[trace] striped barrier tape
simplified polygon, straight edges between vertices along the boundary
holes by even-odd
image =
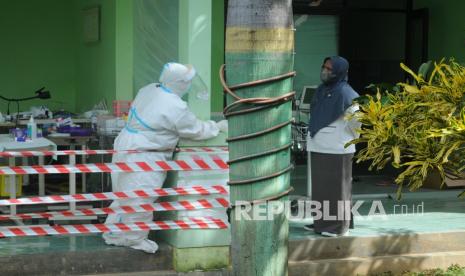
[[[222,160],[218,157],[213,157],[213,160],[205,159],[184,160],[168,161],[158,161],[151,163],[144,162],[122,163],[105,163],[65,165],[45,165],[5,167],[0,167],[0,175],[14,175],[37,174],[58,174],[81,173],[126,172],[124,173],[137,172],[155,172],[178,171],[214,170],[224,170],[229,168],[225,161]]]
[[[180,152],[227,152],[229,151],[228,147],[196,147],[194,148],[179,148],[180,150]]]
[[[30,213],[11,215],[0,215],[0,220],[11,220],[34,219],[48,219],[56,217],[90,216],[114,214],[126,214],[146,212],[173,211],[186,211],[217,208],[225,208],[229,207],[229,201],[224,198],[214,198],[216,199],[211,199],[189,200],[191,201],[186,200],[174,202],[163,202],[151,204],[145,204],[134,206],[124,206],[101,208],[84,209],[73,211],[56,211],[52,212]]]
[[[157,151],[133,150],[72,150],[66,150],[62,151],[14,151],[0,152],[0,158],[15,157],[31,157],[46,156],[79,155],[93,155],[116,154],[123,154],[146,153],[152,153]],[[176,152],[207,152],[211,153],[218,152],[228,152],[228,147],[200,147],[198,148],[182,148],[176,149]]]
[[[0,200],[0,206],[21,205],[46,204],[53,203],[83,202],[90,201],[96,201],[113,200],[135,198],[162,197],[169,196],[202,195],[228,194],[226,186],[216,185],[215,186],[205,187],[200,186],[169,188],[146,190],[125,191],[119,192],[92,193],[86,194],[64,195],[59,195],[39,197],[29,197],[13,199],[6,199]]]
[[[46,225],[30,226],[18,226],[0,227],[0,238],[10,237],[33,236],[56,235],[82,234],[97,233],[104,233],[111,232],[118,233],[132,231],[165,230],[174,230],[179,229],[183,230],[194,229],[224,229],[228,228],[228,224],[224,220],[204,217],[200,217],[196,218],[187,218],[184,220],[177,220],[155,221],[149,223],[137,222],[130,224],[119,223],[113,224],[92,224],[70,225],[60,225],[50,226]]]

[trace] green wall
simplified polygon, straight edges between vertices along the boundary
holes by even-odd
[[[337,16],[301,15],[295,15],[294,19],[296,31],[295,36],[295,52],[294,68],[297,72],[294,82],[294,88],[299,98],[304,86],[313,85],[318,85],[321,83],[320,78],[320,73],[322,62],[325,57],[338,55],[338,34],[339,24]]]
[[[76,103],[77,111],[84,111],[91,108],[102,99],[106,100],[108,106],[110,107],[115,98],[116,82],[115,55],[115,48],[116,2],[105,0],[75,0],[75,16],[77,24],[76,36],[74,37],[77,48],[77,60],[76,68],[77,88]],[[101,8],[100,42],[92,43],[84,43],[82,37],[82,10],[88,7],[96,6],[98,4]]]
[[[2,65],[0,69],[0,94],[9,97],[21,97],[32,96],[36,89],[45,86],[51,91],[52,99],[45,101],[31,101],[21,104],[21,110],[26,110],[31,105],[45,104],[53,110],[63,109],[79,113],[90,109],[97,103],[104,99],[110,108],[114,99],[131,100],[138,89],[149,83],[157,81],[163,64],[167,62],[180,60],[182,49],[179,48],[179,2],[188,3],[187,0],[74,0],[70,1],[56,0],[22,0],[14,1],[0,0],[0,33],[2,40],[0,47],[0,60]],[[209,9],[214,14],[206,13],[211,25],[212,38],[204,41],[212,49],[211,62],[207,70],[200,70],[202,74],[207,73],[206,80],[212,87],[212,100],[211,104],[213,111],[221,111],[223,97],[217,74],[219,67],[223,62],[224,52],[224,2],[207,0]],[[83,9],[100,6],[100,38],[98,42],[89,43],[83,42]],[[6,102],[0,102],[0,111],[6,112]],[[205,62],[197,55],[198,62],[201,69]]]
[[[212,94],[212,89],[211,85],[214,72],[212,72],[212,20],[213,0],[198,0],[194,1],[186,0],[180,0],[179,5],[179,62],[189,64],[193,64],[197,71],[197,75],[201,77]],[[193,93],[187,93],[187,101],[190,109],[200,120],[206,120],[211,118],[211,105],[212,98],[202,100]],[[206,105],[210,108],[205,108]]]
[[[454,57],[460,62],[465,63],[465,21],[462,13],[465,11],[465,1],[461,0],[445,0],[441,1],[437,0],[415,0],[415,8],[429,8],[430,20],[429,29],[430,27],[429,38],[429,58],[435,60],[439,60],[444,57]]]
[[[178,60],[178,19],[179,5],[178,1],[168,0],[134,0],[134,5],[134,93],[144,86],[151,83],[158,82],[159,76],[165,63]]]
[[[28,0],[12,1],[0,0],[0,32],[2,39],[0,46],[0,59],[2,65],[0,69],[0,94],[9,97],[22,97],[31,96],[36,89],[45,86],[51,91],[52,99],[44,101],[35,100],[21,104],[21,109],[26,110],[31,105],[44,104],[53,110],[62,109],[79,113],[88,110],[101,100],[105,99],[110,109],[114,99],[133,99],[133,55],[132,0],[75,0],[71,1],[53,0],[32,1]],[[83,42],[83,9],[100,6],[100,38],[98,42],[89,43]],[[0,111],[6,112],[6,104],[0,101]]]
[[[115,98],[118,100],[133,100],[134,61],[133,63],[134,55],[134,14],[133,12],[134,0],[116,0],[115,37],[115,83],[115,94],[116,92]]]
[[[53,110],[62,109],[74,111],[76,98],[75,61],[76,52],[72,3],[68,1],[56,0],[27,1],[23,0],[0,0],[0,34],[1,38],[0,49],[0,95],[15,98],[33,96],[35,91],[43,86],[50,90],[53,99],[47,100],[38,100],[23,102],[20,106],[21,110],[27,110],[32,105],[46,105]],[[0,101],[0,109],[1,113],[6,113],[6,102]],[[16,106],[13,105],[12,111],[16,112]]]
[[[211,70],[212,74],[211,83],[211,112],[222,112],[223,108],[223,89],[219,79],[219,70],[220,66],[224,63],[224,34],[225,18],[224,14],[225,5],[224,1],[216,1],[212,0],[212,44],[211,48],[212,52],[212,58],[211,62],[212,66]]]
[[[219,67],[224,63],[224,1],[202,0],[193,1],[185,0],[156,0],[134,0],[134,8],[134,93],[142,87],[150,83],[157,82],[163,66],[167,62],[177,61],[183,63],[191,63],[195,66],[199,73],[211,88],[211,105],[212,111],[221,112],[223,105],[223,98],[222,91],[218,76]],[[209,110],[202,107],[196,109],[196,99],[189,97],[189,103],[198,116],[204,118],[209,117]]]

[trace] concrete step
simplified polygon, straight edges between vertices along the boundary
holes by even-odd
[[[446,269],[452,264],[465,264],[465,251],[455,251],[453,252],[442,252],[418,254],[413,254],[397,255],[360,258],[361,257],[353,257],[341,259],[325,259],[310,261],[302,261],[298,262],[294,261],[289,261],[289,276],[334,276],[369,275],[378,274],[386,272],[399,273],[406,271],[419,271],[427,269],[438,268]],[[233,276],[232,272],[228,270],[204,272],[178,273],[170,270],[171,271],[152,271],[125,273],[93,274],[85,276]]]
[[[339,259],[323,259],[311,261],[303,261],[299,262],[293,261],[289,261],[289,276],[308,276],[306,275],[332,276],[371,275],[386,272],[400,273],[404,271],[418,271],[435,268],[440,268],[444,269],[453,264],[465,264],[465,251],[452,251],[450,252],[441,252],[417,254],[411,254],[384,256],[371,257],[362,258],[358,257],[354,257]]]
[[[455,263],[465,266],[465,230],[454,232],[409,234],[386,234],[374,237],[360,236],[352,236],[337,238],[311,238],[289,241],[289,267],[290,275],[351,275],[390,271],[415,270],[438,267],[445,268]],[[14,275],[100,275],[104,274],[113,275],[142,275],[144,271],[152,275],[160,275],[175,276],[183,275],[230,276],[230,271],[199,272],[187,274],[173,272],[173,253],[172,248],[161,242],[159,251],[155,254],[148,254],[135,250],[119,247],[105,246],[99,236],[90,236],[77,239],[74,245],[82,248],[67,247],[58,251],[65,243],[68,247],[70,242],[64,237],[43,237],[38,240],[25,238],[4,240],[3,247],[0,257],[0,266],[1,276]],[[34,246],[38,246],[43,243],[45,249],[55,247],[56,251],[34,252]],[[54,243],[58,240],[64,240],[60,243]],[[21,251],[20,247],[27,249]],[[85,244],[89,246],[79,246]]]
[[[459,231],[455,232],[402,234],[386,234],[374,237],[354,237],[350,236],[335,238],[311,238],[299,240],[291,240],[289,244],[289,261],[294,262],[311,261],[333,259],[343,259],[355,257],[362,258],[378,257],[396,255],[417,254],[443,252],[451,252],[460,251],[465,249],[465,231]]]
[[[143,271],[135,272],[117,273],[113,273],[95,274],[84,274],[79,276],[178,276],[176,272],[171,270],[167,270],[165,271]]]
[[[0,256],[0,271],[2,276],[39,275],[77,275],[109,273],[124,273],[138,271],[168,271],[172,269],[172,248],[166,245],[160,243],[160,247],[156,254],[149,254],[128,248],[108,246],[102,249],[89,251],[82,250],[74,251],[55,252],[35,254],[28,254],[5,256]]]
[[[139,272],[125,273],[121,273],[99,274],[95,274],[81,275],[84,276],[232,276],[232,272],[229,270],[223,270],[219,271],[212,271],[202,272],[202,271],[186,273],[180,273],[173,271],[148,271],[150,272],[145,271]]]

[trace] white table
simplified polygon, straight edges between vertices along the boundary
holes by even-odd
[[[31,141],[23,142],[17,142],[8,134],[0,134],[0,151],[14,151],[37,150],[56,150],[57,148],[56,144],[49,140],[45,138],[38,138]],[[39,196],[45,196],[45,179],[43,174],[39,174]],[[16,177],[10,177],[10,190],[10,198],[16,198]],[[15,157],[9,157],[9,166],[15,166],[16,162]],[[16,206],[10,206],[10,214],[15,215],[16,213]],[[38,157],[39,165],[44,165],[44,156]],[[23,158],[23,164],[27,166],[27,157]],[[28,179],[26,175],[24,179]]]
[[[59,146],[64,146],[69,147],[70,150],[75,150],[76,146],[80,146],[82,150],[87,150],[87,146],[94,137],[92,136],[56,136],[52,137],[51,135],[47,137],[54,143]],[[76,194],[76,173],[69,173],[69,194]],[[86,174],[82,172],[81,176],[82,182],[82,187],[81,192],[84,193],[86,192]],[[76,165],[76,155],[69,155],[69,165]],[[75,212],[76,208],[76,202],[70,202],[70,210]],[[87,156],[83,154],[82,159],[82,163],[86,163]]]

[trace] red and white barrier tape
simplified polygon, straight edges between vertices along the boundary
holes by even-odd
[[[124,154],[141,153],[147,152],[148,151],[130,150],[117,151],[115,150],[66,150],[62,151],[14,151],[0,152],[0,157],[31,157],[44,156],[67,155],[87,155],[108,154],[113,154],[120,153]]]
[[[30,166],[0,167],[0,175],[13,175],[36,174],[58,174],[81,173],[123,172],[127,173],[134,172],[155,172],[178,171],[214,170],[223,170],[228,169],[227,163],[219,158],[215,158],[211,160],[207,159],[203,159],[167,161],[157,161],[153,163],[142,162],[126,163],[97,163],[93,164],[59,165],[51,165],[39,166],[41,165]]]
[[[0,152],[0,157],[28,157],[47,156],[70,155],[92,155],[115,154],[123,154],[146,153],[152,153],[157,151],[132,150],[119,150],[121,151],[113,150],[66,150],[64,151],[14,151]],[[197,148],[181,148],[176,152],[207,152],[211,153],[216,152],[227,152],[229,148],[225,147],[199,147]]]
[[[198,218],[187,218],[184,220],[177,220],[155,221],[149,223],[139,222],[128,224],[119,223],[115,224],[93,224],[71,225],[57,225],[53,226],[43,225],[36,226],[4,227],[0,227],[0,238],[10,237],[31,236],[57,235],[80,234],[115,232],[116,233],[132,231],[165,230],[173,230],[180,229],[184,230],[193,229],[223,229],[228,228],[228,223],[220,219],[201,217]]]
[[[217,208],[225,208],[229,207],[229,201],[224,198],[216,198],[212,199],[189,200],[191,201],[186,200],[173,202],[163,202],[151,204],[145,204],[133,206],[124,206],[101,208],[84,209],[73,211],[56,211],[52,212],[30,213],[11,215],[0,215],[0,220],[11,220],[34,219],[48,219],[56,217],[88,216],[104,215],[111,214],[126,214],[148,212],[171,211],[186,211]]]
[[[180,151],[183,152],[227,152],[229,151],[228,147],[196,147],[194,148],[180,148]]]
[[[12,199],[6,199],[0,200],[0,206],[21,205],[43,204],[48,203],[60,203],[77,202],[94,201],[113,200],[135,198],[143,198],[154,197],[194,195],[201,195],[228,194],[225,186],[217,185],[208,187],[196,186],[181,188],[182,187],[174,188],[170,188],[147,190],[141,190],[118,192],[95,193],[89,194],[61,195],[38,197],[32,197]]]

